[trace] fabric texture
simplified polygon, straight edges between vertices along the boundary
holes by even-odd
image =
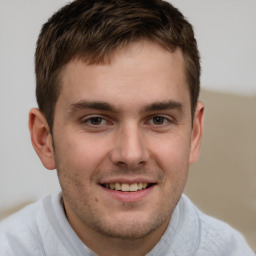
[[[58,255],[65,256],[93,256],[97,255],[84,245],[72,228],[66,218],[63,207],[62,199],[61,194],[49,196],[35,203],[28,206],[4,220],[0,224],[0,256],[54,256]],[[255,254],[249,247],[241,234],[225,223],[208,216],[203,213],[183,194],[173,213],[169,226],[159,242],[146,256],[233,256],[255,256]]]

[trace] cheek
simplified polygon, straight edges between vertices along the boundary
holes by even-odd
[[[164,173],[165,179],[164,194],[168,195],[172,194],[174,198],[176,195],[178,199],[184,189],[187,180],[189,167],[189,153],[190,145],[188,137],[176,136],[171,136],[165,139],[164,143],[162,142],[155,146],[156,149],[154,158],[157,164],[161,169]]]
[[[92,172],[94,172],[103,160],[106,154],[105,147],[96,143],[92,140],[88,139],[82,139],[78,137],[77,139],[74,138],[62,140],[56,143],[56,152],[55,156],[57,169],[67,172],[76,174],[80,176],[90,176]]]
[[[152,143],[151,147],[152,155],[153,153],[155,159],[162,168],[164,170],[171,170],[174,172],[181,172],[181,173],[187,169],[189,161],[190,143],[189,136],[181,136],[174,134],[176,135],[165,136],[164,138],[156,140]]]

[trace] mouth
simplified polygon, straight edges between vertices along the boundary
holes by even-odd
[[[142,182],[129,184],[127,183],[121,183],[117,182],[115,183],[109,183],[99,184],[103,187],[107,189],[114,190],[122,192],[136,192],[138,191],[147,189],[155,185],[155,183],[144,183]]]

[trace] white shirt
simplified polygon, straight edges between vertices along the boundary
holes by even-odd
[[[26,207],[20,211],[0,222],[0,256],[94,256],[97,255],[84,245],[72,228],[67,220],[64,212],[61,194],[46,197],[37,202]],[[146,255],[149,256],[248,256],[255,256],[255,254],[249,247],[241,234],[225,223],[208,216],[197,209],[187,197],[183,195],[175,209],[168,227],[158,244]]]

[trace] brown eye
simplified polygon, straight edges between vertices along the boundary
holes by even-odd
[[[153,124],[156,125],[162,125],[166,123],[166,118],[165,118],[161,116],[156,116],[152,118]]]
[[[104,119],[100,117],[95,116],[97,117],[92,117],[88,119],[88,122],[92,125],[96,125],[94,126],[98,125],[102,125],[104,121]]]

